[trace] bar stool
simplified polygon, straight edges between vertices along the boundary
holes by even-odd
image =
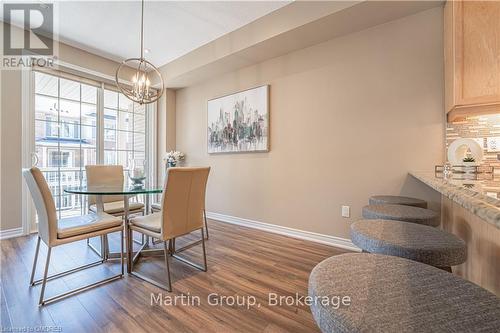
[[[481,332],[500,332],[500,299],[492,293],[464,279],[431,266],[403,258],[376,254],[355,253],[332,256],[318,264],[312,271],[309,278],[309,295],[314,301],[310,303],[311,311],[316,322],[322,332]]]
[[[368,205],[363,207],[362,212],[363,218],[372,220],[376,219],[395,220],[403,222],[409,222],[432,226],[438,226],[440,223],[437,213],[431,210],[417,207],[400,205],[386,204],[379,204],[375,205]]]
[[[381,195],[374,195],[369,198],[369,204],[395,204],[399,205],[412,206],[422,208],[427,208],[427,202],[423,200],[415,198],[407,197],[403,196]]]
[[[366,252],[396,256],[424,263],[451,272],[451,266],[462,264],[467,259],[467,248],[465,242],[456,236],[436,228],[424,225],[420,225],[415,223],[402,223],[398,221],[388,220],[361,220],[351,224],[351,239],[354,244]]]

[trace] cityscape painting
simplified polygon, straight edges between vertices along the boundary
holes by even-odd
[[[269,86],[267,85],[216,98],[208,101],[208,113],[207,117],[208,123],[208,153],[226,153],[249,152],[269,152]]]

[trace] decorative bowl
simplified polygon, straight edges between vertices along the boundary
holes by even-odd
[[[144,180],[147,178],[143,176],[144,177],[130,177],[130,178],[132,181],[132,185],[135,187],[140,187],[144,186]]]

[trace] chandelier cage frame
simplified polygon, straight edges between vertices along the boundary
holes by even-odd
[[[144,37],[144,0],[141,0],[141,16],[140,53],[140,58],[129,58],[123,61],[118,67],[115,74],[115,83],[118,89],[129,99],[141,105],[155,102],[162,96],[164,89],[164,82],[161,74],[155,66],[144,58],[144,45],[143,41]],[[131,86],[127,80],[120,80],[120,74],[124,68],[129,68],[133,71],[135,71],[132,81],[132,85]],[[156,76],[159,81],[160,89],[151,86],[151,80],[152,76]]]

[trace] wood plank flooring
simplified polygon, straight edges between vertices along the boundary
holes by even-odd
[[[73,332],[300,332],[314,332],[318,331],[308,307],[292,305],[271,306],[268,301],[269,293],[284,296],[307,295],[307,284],[309,273],[314,266],[325,258],[346,252],[337,248],[214,221],[209,221],[210,238],[206,243],[207,248],[208,272],[201,272],[174,259],[171,260],[173,292],[169,293],[136,278],[127,276],[122,279],[42,307],[37,306],[41,286],[29,287],[28,283],[36,242],[36,236],[22,237],[1,241],[0,271],[0,323],[3,330],[14,327],[53,327],[52,331]],[[119,263],[114,261],[52,281],[47,284],[46,297],[51,296],[116,273],[120,270]],[[59,272],[94,260],[98,257],[82,242],[54,248],[49,274]],[[136,269],[161,281],[165,281],[163,257],[148,257],[141,260]],[[182,253],[191,260],[201,262],[201,247],[197,246]],[[151,304],[151,294],[156,297],[160,292],[163,296],[162,300],[174,302],[177,295],[177,305]],[[47,248],[42,243],[37,276],[41,276]],[[178,248],[200,236],[196,234],[177,240]],[[211,303],[220,302],[222,297],[231,296],[221,305],[209,305],[209,294]],[[119,235],[110,240],[111,247],[117,247]],[[238,301],[240,305],[231,305],[232,300]],[[248,306],[255,299],[257,304]]]

